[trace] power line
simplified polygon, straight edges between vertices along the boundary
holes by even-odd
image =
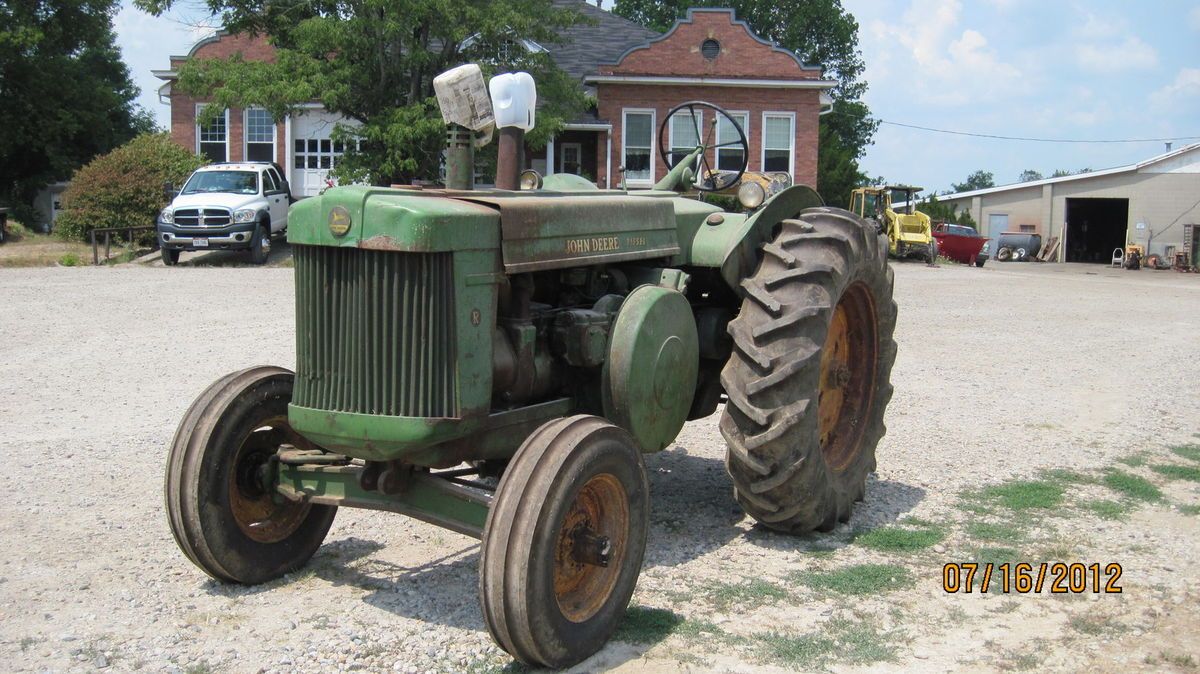
[[[882,120],[878,121],[883,124],[913,129],[946,134],[982,138],[1032,142],[1055,143],[1098,144],[1131,143],[1162,142],[1181,140],[1198,140],[1200,136],[1185,136],[1158,138],[1124,139],[1096,139],[1092,140],[1070,139],[1058,139],[997,135],[949,130]]]

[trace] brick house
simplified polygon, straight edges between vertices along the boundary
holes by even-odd
[[[580,81],[597,99],[597,107],[571,123],[543,149],[526,152],[525,164],[544,174],[567,172],[583,175],[602,187],[618,187],[623,166],[629,187],[647,187],[669,170],[660,153],[659,137],[667,112],[680,103],[697,100],[712,101],[731,113],[743,127],[750,145],[748,169],[789,172],[797,183],[816,185],[818,118],[833,103],[826,92],[836,83],[822,78],[820,67],[803,64],[797,55],[758,37],[728,9],[694,9],[662,35],[579,0],[555,0],[556,4],[573,7],[590,20],[565,30],[562,44],[545,47],[525,40],[523,48],[548,52],[559,67]],[[262,38],[220,33],[196,44],[186,56],[172,56],[169,70],[153,71],[164,83],[159,97],[171,106],[171,134],[179,144],[219,161],[272,159],[286,168],[296,197],[318,193],[343,149],[329,137],[335,125],[347,121],[313,103],[283,121],[273,121],[264,109],[231,110],[212,124],[202,127],[195,122],[205,103],[172,90],[179,65],[191,58],[225,58],[239,53],[247,60],[275,58],[273,48]],[[695,127],[689,115],[680,114],[662,130],[662,151],[669,152],[695,143]],[[712,167],[729,168],[742,160],[740,147],[709,151],[708,162]],[[717,144],[736,137],[736,131],[726,122],[713,129]],[[713,122],[698,110],[696,123],[707,133]]]

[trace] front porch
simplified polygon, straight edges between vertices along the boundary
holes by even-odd
[[[605,189],[617,186],[621,180],[612,178],[613,168],[610,162],[612,130],[611,124],[600,122],[567,124],[563,131],[549,141],[544,148],[535,151],[525,147],[525,167],[530,168],[545,176],[557,173],[569,173],[581,176],[596,184],[600,188]]]

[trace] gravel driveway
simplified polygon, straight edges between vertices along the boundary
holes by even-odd
[[[732,499],[715,417],[688,424],[674,447],[648,458],[653,500],[652,527],[645,565],[627,628],[578,671],[761,671],[822,669],[1185,669],[1199,662],[1200,488],[1186,450],[1200,438],[1200,275],[1014,263],[983,268],[903,264],[896,269],[900,349],[878,471],[851,522],[832,533],[795,538],[761,531],[742,515]],[[260,587],[229,587],[210,581],[179,553],[167,527],[161,493],[166,447],[185,408],[206,385],[226,372],[256,364],[294,365],[292,269],[125,267],[0,270],[0,455],[9,463],[11,496],[0,502],[0,657],[5,669],[24,671],[498,671],[510,664],[486,636],[477,604],[477,542],[397,515],[343,509],[308,569]],[[999,549],[1034,563],[1055,559],[1124,564],[1122,595],[946,594],[941,587],[943,564],[1000,554]],[[1058,497],[1040,505],[1008,499],[1029,484]],[[1122,486],[1124,477],[1142,479],[1157,495]],[[876,588],[860,584],[868,573],[883,571]],[[844,570],[855,585],[838,585]]]

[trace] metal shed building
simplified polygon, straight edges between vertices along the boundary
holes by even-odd
[[[1200,180],[1200,142],[1156,156],[1136,164],[1074,175],[939,196],[939,200],[969,212],[985,235],[995,240],[1001,232],[1031,232],[1040,234],[1047,245],[1056,236],[1060,241],[1055,258],[1061,262],[1110,262],[1114,249],[1130,244],[1142,244],[1148,253],[1170,256],[1175,252],[1187,252],[1193,266],[1200,263]]]

